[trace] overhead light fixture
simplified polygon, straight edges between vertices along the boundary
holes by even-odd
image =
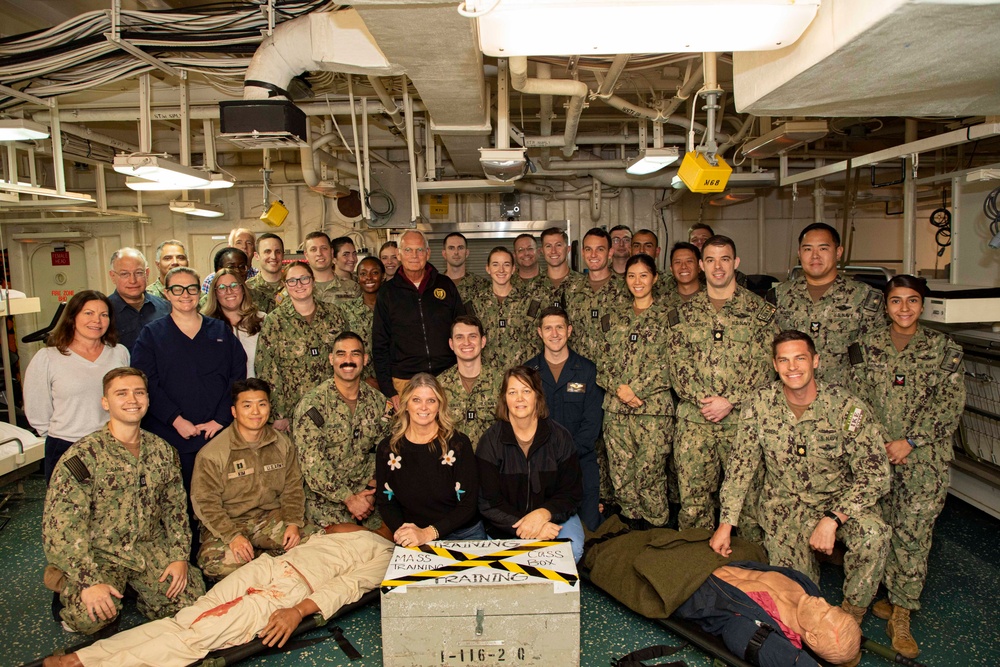
[[[708,202],[710,206],[724,207],[744,203],[752,200],[756,198],[756,191],[749,189],[745,189],[733,188],[729,190],[711,197]]]
[[[527,164],[527,159],[523,148],[508,148],[492,149],[480,148],[480,162],[487,179],[491,181],[505,183],[523,178]]]
[[[176,200],[169,203],[169,208],[172,212],[201,217],[221,217],[226,213],[220,205],[189,201]]]
[[[685,154],[677,175],[683,183],[690,191],[698,193],[712,193],[724,191],[727,186],[732,169],[722,158],[715,155],[707,155],[700,151],[690,151]]]
[[[639,155],[631,160],[626,168],[626,172],[633,175],[643,175],[655,172],[677,161],[680,158],[678,148],[647,148],[639,151]]]
[[[136,153],[115,155],[113,165],[114,170],[119,173],[172,186],[176,189],[188,189],[207,185],[209,181],[208,172],[179,164],[160,155]]]
[[[0,142],[14,141],[37,140],[48,138],[50,135],[49,128],[39,123],[27,119],[9,118],[0,119]]]
[[[484,54],[494,57],[600,55],[679,52],[723,52],[772,50],[790,45],[798,39],[816,16],[821,0],[662,0],[654,3],[646,0],[472,0],[465,0],[460,9],[463,15],[476,18],[481,48]],[[665,26],[687,26],[681,29],[665,29]]]
[[[134,191],[172,191],[185,189],[190,190],[200,190],[223,189],[230,188],[235,185],[235,179],[227,174],[215,172],[201,172],[209,179],[206,185],[181,187],[171,184],[165,184],[136,177],[128,176],[125,180],[125,186]]]
[[[752,159],[768,158],[782,153],[786,153],[805,144],[818,140],[826,136],[829,131],[827,121],[790,121],[783,124],[767,134],[746,143],[741,150],[741,154]]]

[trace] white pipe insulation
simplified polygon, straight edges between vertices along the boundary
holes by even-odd
[[[564,157],[570,157],[575,150],[575,140],[585,100],[589,93],[589,88],[587,84],[580,81],[564,79],[551,79],[529,78],[527,72],[527,58],[523,56],[509,57],[509,66],[512,86],[522,93],[542,95],[560,95],[569,97],[564,133],[565,142],[562,149]]]

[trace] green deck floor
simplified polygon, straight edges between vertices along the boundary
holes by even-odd
[[[922,600],[923,610],[913,616],[912,632],[924,650],[919,659],[929,667],[1000,666],[1000,608],[995,599],[1000,590],[1000,558],[996,557],[1000,536],[1000,521],[954,498],[950,498],[938,523],[931,559],[930,574]],[[44,483],[37,475],[24,482],[25,495],[8,503],[0,512],[11,519],[0,532],[0,666],[17,665],[79,641],[79,637],[66,632],[52,620],[50,612],[51,593],[42,587],[41,576],[44,563],[40,534]],[[606,667],[611,659],[652,644],[678,645],[682,641],[649,620],[637,616],[592,587],[583,584],[581,621],[582,665],[586,667]],[[347,665],[369,667],[381,665],[381,628],[377,605],[356,611],[335,621],[364,657],[351,663],[332,640],[299,651],[247,661],[246,665]],[[824,564],[821,588],[831,601],[840,602],[841,571]],[[669,660],[683,660],[691,667],[712,666],[710,657],[689,647]],[[887,644],[883,622],[869,614],[863,625],[866,636]],[[123,615],[123,628],[141,622],[133,603],[128,602]],[[879,656],[865,655],[861,666],[890,665]],[[320,636],[321,630],[306,636]]]

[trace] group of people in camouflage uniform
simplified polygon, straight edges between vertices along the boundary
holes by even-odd
[[[234,389],[234,423],[200,453],[191,496],[205,538],[196,562],[212,577],[222,576],[263,551],[290,549],[313,532],[349,523],[378,530],[372,452],[388,432],[396,397],[413,360],[397,358],[407,345],[372,346],[373,329],[386,328],[390,316],[377,310],[388,280],[409,281],[424,275],[457,289],[456,312],[477,317],[487,342],[473,351],[461,341],[468,325],[428,327],[426,320],[394,321],[388,336],[447,343],[458,363],[438,374],[456,424],[475,444],[491,423],[502,372],[545,351],[539,313],[563,312],[572,350],[596,366],[594,386],[569,382],[559,400],[574,401],[601,391],[603,420],[596,442],[576,443],[579,450],[597,448],[599,469],[590,483],[605,515],[615,513],[635,528],[661,527],[669,521],[671,498],[679,504],[678,527],[716,529],[711,546],[726,555],[731,528],[767,547],[771,562],[819,577],[814,552],[831,553],[836,539],[846,543],[844,605],[859,621],[883,582],[889,599],[875,604],[901,654],[915,656],[919,651],[909,631],[909,612],[918,609],[933,525],[946,497],[952,436],[965,401],[960,349],[946,336],[917,324],[927,286],[915,278],[899,275],[880,293],[837,272],[842,249],[836,229],[816,222],[798,237],[802,276],[779,284],[762,298],[746,287],[734,241],[700,224],[670,250],[670,276],[660,276],[658,239],[651,230],[590,229],[580,242],[587,273],[570,270],[568,235],[558,227],[516,238],[513,249],[497,246],[488,256],[485,279],[468,272],[466,237],[450,233],[442,248],[447,272],[430,274],[428,241],[418,232],[408,232],[381,253],[403,268],[391,277],[378,257],[358,259],[352,240],[311,233],[303,244],[307,261],[284,264],[281,238],[269,233],[256,240],[260,272],[245,283],[259,308],[268,313],[261,330],[253,384]],[[54,505],[44,525],[50,562],[71,575],[58,553],[74,546]],[[87,605],[65,619],[76,630],[91,631],[101,624]],[[142,489],[165,475],[150,473],[136,483]],[[68,466],[56,479],[84,481]],[[377,352],[387,349],[391,358],[373,364]],[[563,367],[548,365],[557,383]],[[436,287],[434,299],[452,299]],[[131,500],[132,487],[115,492]]]

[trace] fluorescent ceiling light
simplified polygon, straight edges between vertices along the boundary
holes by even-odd
[[[178,189],[193,188],[197,186],[203,186],[209,183],[207,172],[182,165],[157,155],[135,153],[130,155],[122,154],[115,156],[113,166],[114,170],[127,176],[132,176],[153,181],[166,185],[171,185]]]
[[[633,175],[643,175],[652,173],[661,169],[675,162],[679,159],[679,151],[675,148],[647,148],[640,151],[638,156],[630,161],[626,169],[626,172]]]
[[[481,48],[486,55],[497,57],[597,55],[684,52],[720,52],[773,50],[792,44],[800,37],[816,15],[821,0],[663,0],[654,3],[647,0],[501,0],[465,0],[464,12],[476,17]]]
[[[222,217],[225,213],[221,206],[214,204],[208,204],[195,201],[183,201],[178,200],[169,202],[169,208],[171,212],[180,213],[201,217]]]
[[[742,155],[754,159],[768,158],[779,154],[788,152],[805,144],[825,137],[828,133],[828,126],[826,121],[790,121],[783,124],[769,133],[746,143],[741,150]]]
[[[26,194],[88,202],[94,202],[93,196],[85,194],[70,192],[60,192],[54,189],[35,186],[29,184],[17,183],[9,183],[0,179],[0,191],[3,191],[22,194]]]
[[[36,122],[24,119],[0,119],[0,141],[13,141],[36,140],[48,138],[50,134],[48,127]]]
[[[487,179],[496,182],[508,182],[520,179],[524,175],[527,159],[523,148],[499,149],[488,149],[480,148],[480,161]]]
[[[185,189],[190,190],[198,190],[221,189],[229,188],[235,186],[235,179],[226,174],[215,172],[202,172],[209,180],[206,185],[198,186],[191,186],[183,187],[170,184],[165,184],[136,177],[128,176],[125,180],[125,185],[130,189],[137,191],[172,191]]]

